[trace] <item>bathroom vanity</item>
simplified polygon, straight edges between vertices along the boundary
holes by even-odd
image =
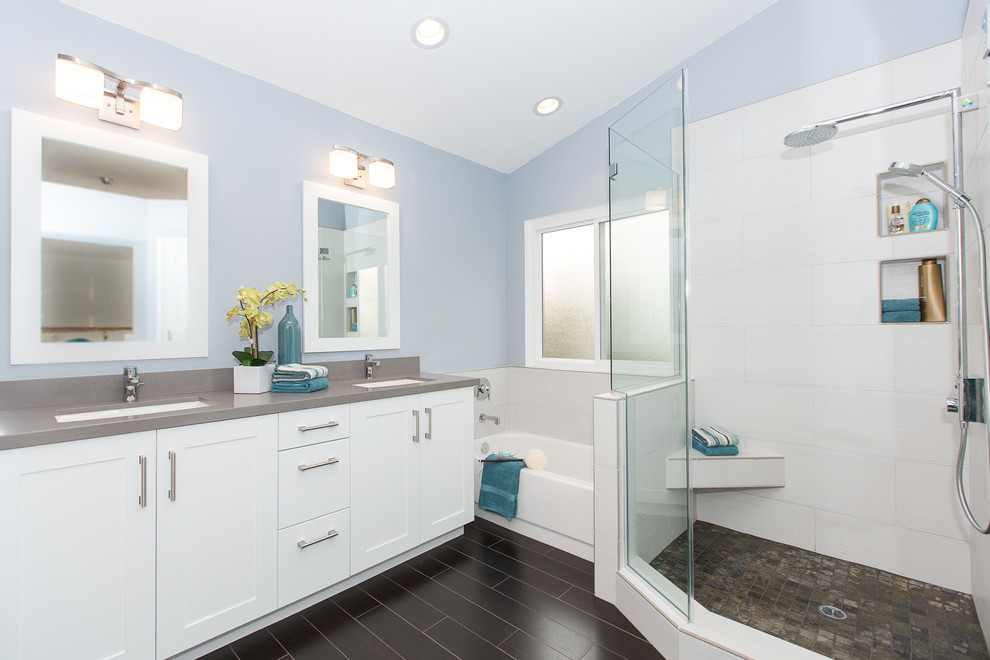
[[[0,411],[0,639],[0,658],[168,658],[325,590],[360,573],[371,577],[382,562],[459,528],[473,519],[471,453],[474,379],[430,375],[429,380],[376,388],[358,387],[362,381],[334,382],[330,390],[311,395],[234,395],[229,392],[199,392],[211,405],[169,413],[65,424],[54,422],[55,408]]]

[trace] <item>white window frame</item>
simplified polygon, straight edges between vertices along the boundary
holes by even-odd
[[[609,222],[609,208],[605,205],[526,220],[524,224],[525,266],[525,345],[526,367],[596,372],[610,372],[610,360],[602,356],[601,336],[603,305],[601,298],[601,248],[600,244],[601,224]],[[542,234],[585,225],[594,225],[594,350],[595,358],[591,360],[582,359],[548,358],[543,357],[542,270]]]

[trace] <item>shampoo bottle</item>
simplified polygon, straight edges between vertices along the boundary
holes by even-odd
[[[936,207],[926,198],[920,198],[910,211],[909,223],[911,232],[932,230],[936,228],[938,220],[938,212]]]
[[[918,267],[921,322],[946,322],[946,308],[944,296],[943,282],[941,265],[937,263],[936,259],[922,259],[922,264]]]

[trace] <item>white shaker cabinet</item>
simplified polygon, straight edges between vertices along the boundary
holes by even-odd
[[[76,660],[153,658],[155,654],[155,431],[38,446],[0,452],[0,634],[0,658],[38,659],[71,658]]]
[[[423,423],[420,444],[420,541],[425,542],[474,520],[473,476],[474,398],[472,389],[456,389],[423,394],[419,396]]]
[[[164,659],[277,609],[277,416],[271,415],[158,430],[158,507],[157,656]]]
[[[351,573],[355,574],[467,523],[473,518],[470,456],[473,433],[473,410],[472,389],[461,389],[383,399],[352,404],[351,471]]]

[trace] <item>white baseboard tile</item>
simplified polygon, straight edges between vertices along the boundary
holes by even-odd
[[[616,597],[616,577],[619,567],[619,544],[617,539],[596,534],[595,541],[595,557],[594,561],[595,581],[595,595],[599,598],[615,605]]]
[[[810,550],[815,548],[814,511],[804,506],[760,497],[737,491],[698,493],[696,499],[698,519],[749,534]]]
[[[686,660],[729,660],[737,658],[744,658],[748,660],[821,660],[826,657],[771,635],[710,612],[696,615],[693,622],[682,627],[681,632],[681,659]]]
[[[815,519],[816,552],[882,569],[892,573],[971,594],[970,548],[967,541],[910,530],[859,518],[821,511],[816,511]]]
[[[633,586],[633,582],[639,582],[639,578],[634,575],[627,576],[624,572],[615,575],[616,589],[616,607],[663,656],[667,660],[679,660],[679,628],[686,620],[682,615],[665,603],[659,602],[660,597],[652,592],[651,588],[645,585],[640,589]],[[691,660],[688,656],[683,660]]]

